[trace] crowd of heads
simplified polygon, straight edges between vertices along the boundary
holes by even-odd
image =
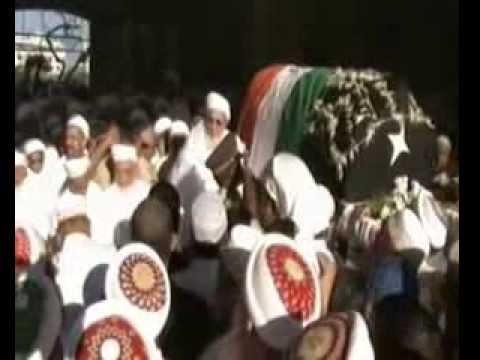
[[[16,334],[22,334],[15,353],[30,358],[35,355],[45,359],[284,359],[421,359],[458,359],[458,202],[445,201],[414,179],[399,177],[391,187],[391,193],[365,202],[346,202],[316,180],[302,158],[286,151],[274,154],[258,177],[248,168],[248,151],[231,127],[233,113],[227,98],[213,91],[181,110],[189,116],[178,118],[178,82],[172,74],[165,97],[107,95],[88,100],[62,96],[30,100],[17,103],[15,123],[15,159],[16,211],[15,240],[16,280]],[[449,140],[438,137],[440,152],[436,166],[443,170],[450,161]],[[111,229],[103,230],[104,223],[113,222]],[[59,181],[56,171],[65,172]],[[205,149],[205,155],[191,149]],[[44,222],[40,212],[48,213]]]

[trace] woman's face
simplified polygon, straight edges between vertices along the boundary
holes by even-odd
[[[215,140],[220,138],[224,132],[226,128],[227,123],[224,114],[220,112],[213,110],[209,110],[207,114],[205,121],[205,126],[208,136]]]
[[[28,164],[29,168],[35,173],[40,173],[43,167],[44,161],[44,153],[40,151],[37,151],[27,156]]]
[[[65,133],[64,142],[64,147],[63,145],[65,155],[69,159],[75,158],[79,158],[83,156],[86,149],[87,144],[87,140],[83,133],[80,129],[76,127],[71,126],[66,129]]]

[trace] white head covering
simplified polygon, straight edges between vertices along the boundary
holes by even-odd
[[[24,154],[20,152],[16,151],[15,152],[15,167],[21,167],[19,166],[26,167],[27,167],[27,160]]]
[[[160,135],[169,130],[172,124],[172,120],[168,117],[164,116],[162,117],[160,117],[156,122],[154,126],[154,132],[158,135]]]
[[[90,164],[90,160],[89,160],[88,156],[82,156],[84,157],[73,159],[67,159],[64,165],[68,178],[72,179],[73,178],[78,178],[84,175],[87,171]]]
[[[32,154],[36,152],[44,152],[46,151],[46,147],[44,143],[39,139],[34,138],[36,139],[30,139],[25,142],[24,147],[24,152],[27,156]]]
[[[295,242],[283,235],[271,233],[265,236],[257,245],[251,254],[247,266],[245,284],[248,311],[254,326],[261,339],[270,346],[276,349],[285,349],[293,339],[299,335],[305,326],[318,318],[321,312],[321,298],[319,280],[310,262],[303,256],[302,252]]]
[[[114,162],[136,162],[138,158],[136,149],[135,147],[131,145],[121,144],[115,144],[111,146],[111,151],[112,157]]]
[[[309,170],[303,161],[295,155],[288,153],[279,153],[272,159],[263,176],[263,181],[266,189],[270,196],[276,204],[281,218],[289,218],[295,222],[300,232],[310,235],[316,235],[327,228],[334,213],[335,209],[334,200],[328,189],[321,185],[316,184]]]
[[[78,194],[74,194],[70,192],[65,192],[60,198],[56,208],[57,216],[57,223],[77,216],[87,215],[87,209],[86,196]]]
[[[170,135],[173,136],[184,137],[188,137],[190,132],[188,126],[184,121],[180,120],[176,120],[172,122],[170,129]]]
[[[323,359],[335,359],[339,358],[347,360],[374,360],[374,353],[366,325],[361,315],[356,312],[351,311],[346,313],[331,313],[312,323],[294,343],[288,357],[290,359],[302,359],[306,360]]]
[[[67,123],[67,127],[76,127],[80,129],[83,133],[86,138],[89,139],[90,135],[90,128],[88,123],[84,117],[81,115],[77,114],[75,115],[74,115],[69,119]]]
[[[152,338],[158,336],[166,322],[170,309],[171,302],[170,283],[167,271],[165,266],[155,251],[146,245],[139,243],[131,243],[121,248],[110,264],[107,272],[105,286],[106,299],[114,299],[130,307],[133,315],[142,323],[145,330]]]
[[[420,191],[417,201],[417,206],[416,210],[421,223],[430,241],[431,246],[435,249],[440,249],[445,245],[447,237],[447,225],[446,227],[447,220],[440,207],[432,195],[426,191]]]
[[[30,359],[48,359],[53,351],[56,341],[61,331],[62,315],[61,303],[56,290],[51,280],[44,275],[36,272],[30,272],[24,285],[30,284],[38,287],[43,296],[38,296],[38,293],[32,294],[30,290],[31,286],[24,287],[20,292],[15,294],[15,311],[16,321],[26,322],[30,316],[30,326],[34,326],[38,328],[33,343],[29,352],[25,353],[21,353],[15,348],[15,358]],[[38,314],[32,314],[33,311],[39,311],[39,321],[34,324],[31,323],[31,319]],[[23,332],[14,335],[17,337],[29,336]],[[39,300],[43,304],[36,304]]]
[[[223,199],[220,194],[213,192],[202,192],[194,201],[192,207],[192,223],[196,241],[201,243],[210,244],[216,244],[221,240],[227,229],[228,221]]]
[[[80,316],[72,330],[65,350],[64,359],[71,360],[77,359],[76,353],[80,352],[85,352],[100,353],[102,359],[138,358],[140,359],[163,360],[161,352],[156,347],[151,336],[146,333],[142,323],[131,310],[131,307],[116,300],[106,300],[96,303],[86,309],[84,316]],[[141,350],[145,352],[141,354],[135,353],[130,340],[136,340],[142,342]]]
[[[216,92],[210,92],[207,96],[206,101],[206,105],[207,111],[210,110],[218,111],[223,113],[226,119],[226,121],[228,124],[231,118],[230,105],[227,99],[223,96]]]

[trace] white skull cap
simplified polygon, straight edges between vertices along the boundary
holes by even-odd
[[[106,298],[119,301],[131,308],[132,313],[143,325],[144,330],[154,338],[160,334],[167,320],[171,304],[170,282],[166,267],[156,252],[147,245],[140,243],[129,243],[120,249],[110,263],[107,272],[105,282],[105,290]]]
[[[245,283],[247,306],[251,319],[261,339],[270,346],[276,349],[285,349],[294,338],[298,336],[305,327],[320,316],[321,305],[319,280],[313,267],[294,241],[281,234],[272,233],[266,235],[258,242],[249,259],[246,272]],[[295,288],[299,283],[303,284],[302,291]],[[288,298],[288,293],[295,293],[295,298]]]
[[[85,118],[81,115],[79,114],[78,114],[71,116],[67,123],[67,127],[75,127],[79,128],[83,133],[84,135],[88,140],[90,137],[90,127],[88,123]]]
[[[165,116],[161,117],[156,121],[156,122],[154,126],[154,131],[157,135],[161,135],[167,131],[170,130],[172,124],[172,120],[168,117]]]
[[[136,148],[132,145],[126,144],[115,144],[111,146],[111,152],[112,158],[114,162],[136,162],[138,159]]]
[[[84,156],[80,158],[70,159],[67,160],[64,165],[68,178],[72,179],[82,177],[87,171],[90,165],[90,160],[88,156]]]
[[[25,142],[24,147],[24,151],[26,155],[30,155],[36,152],[46,152],[46,148],[45,144],[39,139],[35,138],[34,139],[30,139]]]
[[[76,354],[86,331],[90,329],[95,325],[101,326],[101,322],[113,317],[125,321],[132,328],[128,332],[128,336],[137,335],[143,342],[144,348],[147,358],[153,360],[163,360],[162,352],[154,344],[153,337],[146,332],[142,321],[137,318],[131,307],[117,300],[103,300],[92,305],[87,308],[82,316],[80,316],[74,325],[69,335],[64,354],[64,359],[68,360],[72,360],[76,359]],[[112,355],[122,355],[121,351],[131,351],[132,349],[123,349],[124,344],[120,341],[115,339],[112,333],[111,337],[105,336],[101,336],[97,339],[100,343],[90,344],[90,346],[97,346],[102,355],[102,359],[110,359],[109,355],[114,359],[121,358]],[[112,331],[110,327],[104,326],[105,332]]]
[[[231,118],[230,105],[228,101],[225,97],[220,94],[216,92],[211,92],[207,95],[206,102],[206,106],[207,110],[219,111],[220,112],[224,114],[227,123],[229,123]]]

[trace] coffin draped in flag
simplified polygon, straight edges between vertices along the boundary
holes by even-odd
[[[431,120],[426,116],[404,84],[391,75],[373,70],[356,70],[301,67],[293,65],[280,66],[271,66],[257,73],[247,93],[242,114],[249,113],[249,121],[241,121],[238,133],[250,149],[248,165],[256,177],[260,177],[268,161],[278,152],[285,151],[299,155],[306,162],[316,181],[326,185],[335,195],[353,201],[358,201],[389,190],[396,176],[406,175],[429,187],[433,172],[436,133]],[[261,86],[257,82],[265,80]]]

